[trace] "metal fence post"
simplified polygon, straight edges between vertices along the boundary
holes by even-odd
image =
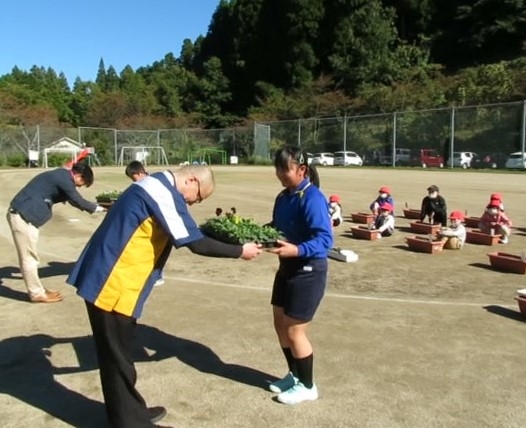
[[[392,167],[396,167],[396,142],[397,122],[397,115],[395,111],[393,114],[393,123],[392,148]]]
[[[343,151],[346,151],[347,149],[347,116],[345,112],[344,116],[343,131]],[[344,161],[344,165],[345,167],[345,163]],[[344,158],[345,160],[345,155]]]
[[[522,120],[521,141],[521,149],[523,158],[524,158],[526,139],[526,100],[523,101]]]
[[[298,147],[301,147],[301,119],[298,119]]]
[[[451,117],[450,128],[451,126],[450,135],[450,145],[449,156],[450,168],[452,169],[454,168],[453,161],[454,142],[455,130],[455,109],[456,108],[452,107],[451,113]],[[447,163],[445,159],[443,161]]]

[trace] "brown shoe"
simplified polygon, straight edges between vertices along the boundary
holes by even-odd
[[[45,293],[49,295],[61,295],[61,293],[60,292],[55,290],[45,289]]]
[[[33,303],[52,303],[61,301],[64,297],[59,292],[51,293],[47,291],[46,290],[45,294],[31,298],[30,297],[30,301]]]

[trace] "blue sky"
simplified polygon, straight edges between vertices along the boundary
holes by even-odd
[[[179,57],[183,40],[187,37],[193,41],[201,34],[206,35],[213,14],[220,0],[13,0],[3,2],[0,17],[0,76],[10,73],[15,65],[28,72],[33,65],[53,68],[58,74],[63,71],[71,87],[77,75],[83,80],[95,81],[100,59],[104,60],[107,69],[111,64],[119,74],[127,64],[136,69],[162,59],[169,52]]]

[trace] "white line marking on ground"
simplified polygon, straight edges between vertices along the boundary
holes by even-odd
[[[515,306],[492,303],[459,302],[430,300],[407,299],[371,296],[349,295],[329,292],[325,294],[326,297],[333,298],[360,300],[378,301],[387,302],[394,302],[412,304],[421,304],[443,306],[470,307],[483,307],[495,305],[507,308],[515,308]],[[163,276],[165,278],[177,281],[182,281],[220,287],[264,291],[270,293],[271,289],[270,288],[249,286],[239,284],[225,283],[203,279],[173,276]],[[39,252],[58,259],[63,259],[63,255],[59,255],[46,251]],[[76,261],[76,259],[69,259],[66,261]]]
[[[493,303],[454,302],[425,300],[409,299],[369,296],[362,296],[358,295],[333,293],[325,293],[326,297],[347,299],[364,300],[405,303],[414,304],[423,304],[449,306],[472,307],[481,307],[494,305],[498,305]],[[201,284],[228,288],[247,289],[260,291],[271,292],[270,288],[249,286],[237,284],[225,283],[203,279],[199,279],[184,277],[179,277],[163,276],[165,278],[177,281],[182,281]],[[498,304],[501,307],[506,307],[513,308],[516,306]]]

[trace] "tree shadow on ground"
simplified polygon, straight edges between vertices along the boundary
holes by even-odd
[[[72,268],[75,262],[64,262],[50,261],[47,265],[39,268],[38,271],[40,278],[45,278],[64,275],[68,275]],[[23,280],[18,266],[6,266],[4,267],[0,267],[0,280],[6,279]]]
[[[136,329],[137,337],[136,343],[141,345],[136,350],[134,357],[138,361],[156,361],[174,357],[191,367],[201,372],[211,374],[254,387],[265,389],[269,382],[276,381],[276,377],[252,368],[242,365],[224,362],[212,349],[205,345],[191,340],[171,335],[154,327],[139,324]],[[155,352],[151,355],[147,355],[145,348]]]
[[[4,280],[15,280],[19,281],[23,284],[19,266],[6,266],[4,267],[0,267],[0,296],[6,298],[13,300],[28,301],[28,296],[24,286],[22,285],[24,291],[18,291],[7,287]],[[75,262],[61,262],[51,261],[45,266],[38,269],[40,279],[58,276],[67,275],[71,270]]]
[[[409,233],[413,233],[410,226],[395,226],[395,230],[402,232]]]
[[[66,387],[57,380],[56,376],[98,370],[98,365],[92,336],[86,336],[67,338],[56,338],[42,333],[30,336],[17,336],[0,341],[0,393],[11,396],[41,410],[47,414],[74,427],[86,428],[107,426],[104,404]],[[158,361],[170,358],[175,358],[201,372],[210,374],[255,387],[265,389],[268,384],[278,378],[263,372],[242,365],[223,362],[209,347],[200,343],[168,334],[154,327],[138,324],[136,330],[136,339],[133,355],[136,362]],[[54,367],[52,361],[53,345],[71,344],[79,363],[71,367]]]
[[[519,312],[508,308],[496,305],[489,305],[484,307],[484,309],[491,313],[505,317],[513,320],[522,322],[526,324],[526,317]]]
[[[51,361],[51,348],[56,344],[71,343],[74,347],[81,342],[91,341],[91,337],[65,338],[56,338],[42,333],[30,336],[20,336],[6,339],[0,342],[0,392],[13,397],[43,411],[53,417],[75,427],[100,427],[106,425],[106,418],[103,403],[89,398],[79,393],[69,389],[56,380],[56,375],[64,373],[73,373],[87,371],[85,367],[58,368],[54,367]],[[88,365],[92,370],[96,365],[93,360]],[[79,360],[85,360],[90,357],[85,356]],[[91,355],[95,355],[92,349]],[[19,425],[24,426],[25,422]]]

